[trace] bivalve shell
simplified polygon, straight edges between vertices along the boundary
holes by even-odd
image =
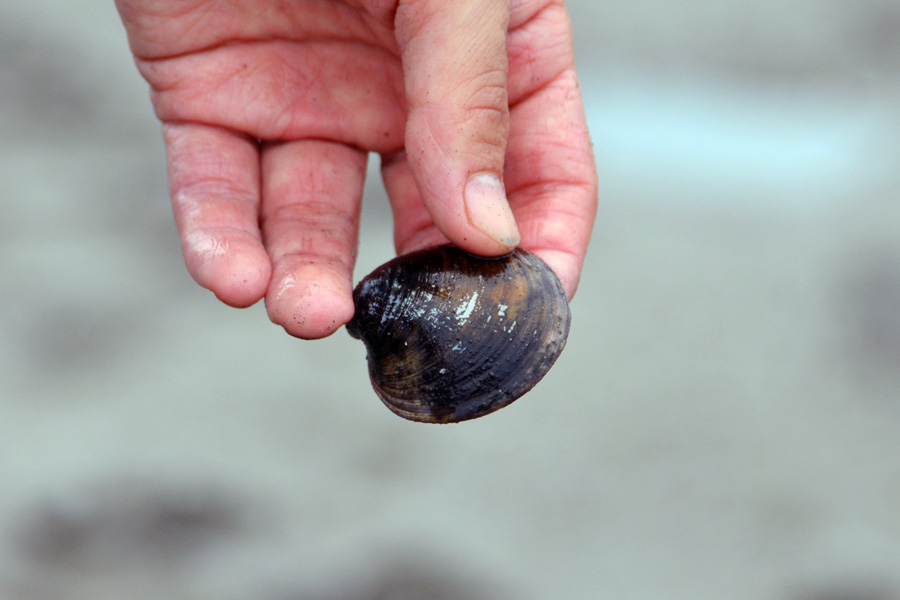
[[[547,373],[565,346],[571,318],[565,292],[552,270],[536,256],[520,248],[503,258],[480,258],[452,246],[441,246],[398,257],[378,268],[360,282],[353,293],[357,312],[347,327],[349,334],[365,342],[371,382],[380,399],[397,415],[415,421],[437,423],[458,422],[483,416],[506,406],[530,390]]]

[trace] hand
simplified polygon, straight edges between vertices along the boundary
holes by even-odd
[[[246,307],[265,297],[269,317],[293,335],[310,339],[328,336],[353,316],[352,285],[360,205],[368,151],[381,153],[383,177],[395,218],[395,247],[400,254],[447,241],[478,255],[503,255],[518,244],[542,257],[557,272],[570,298],[575,293],[596,210],[596,174],[574,65],[568,16],[561,2],[544,0],[428,0],[116,0],[139,71],[150,85],[153,106],[163,124],[172,201],[186,265],[193,278],[230,306]]]

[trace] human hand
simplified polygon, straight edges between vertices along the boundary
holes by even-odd
[[[478,255],[502,255],[518,244],[543,258],[559,276],[570,300],[576,290],[596,208],[596,173],[575,71],[568,17],[562,2],[543,0],[411,0],[116,0],[139,71],[150,85],[152,105],[163,124],[173,208],[187,268],[196,281],[231,306],[246,307],[265,297],[269,318],[295,336],[310,339],[328,336],[353,317],[352,277],[367,152],[381,153],[383,178],[392,206],[398,255],[447,241]]]

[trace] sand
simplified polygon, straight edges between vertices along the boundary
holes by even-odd
[[[385,410],[369,387],[363,346],[343,331],[316,343],[293,339],[268,321],[263,306],[230,310],[193,282],[184,269],[168,202],[161,137],[112,3],[13,2],[0,7],[0,176],[4,187],[0,243],[0,598],[366,600],[403,598],[466,599],[900,599],[900,361],[900,111],[894,2],[755,3],[572,2],[580,71],[601,177],[600,209],[565,352],[543,383],[501,413],[459,426],[429,426],[405,422]],[[366,194],[357,279],[392,256],[389,212],[373,158]]]

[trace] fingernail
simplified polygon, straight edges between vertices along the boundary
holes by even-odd
[[[497,176],[491,173],[486,172],[473,175],[469,178],[464,191],[464,200],[469,221],[475,227],[499,243],[513,247],[519,244],[520,238],[519,232],[512,212],[509,207],[503,185]]]

